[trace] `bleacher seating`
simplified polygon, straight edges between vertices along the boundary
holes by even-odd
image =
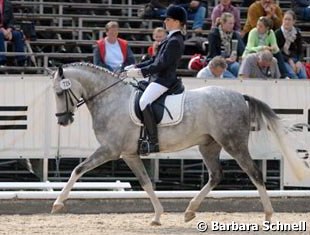
[[[145,52],[147,48],[151,43],[152,28],[163,25],[161,20],[143,20],[138,17],[139,10],[142,9],[144,4],[138,4],[131,0],[100,0],[76,1],[69,0],[65,1],[21,0],[12,1],[14,9],[14,14],[17,27],[26,21],[35,23],[38,40],[34,41],[28,41],[28,48],[26,54],[29,58],[28,67],[1,66],[0,71],[15,73],[25,72],[30,73],[42,73],[45,67],[52,67],[62,63],[68,63],[76,61],[92,62],[92,48],[96,40],[103,36],[104,25],[111,20],[115,20],[119,22],[120,26],[120,36],[128,40],[138,61]],[[305,40],[305,57],[309,62],[310,54],[310,23],[297,21],[297,25],[302,29],[302,33]],[[193,50],[186,50],[186,54],[183,56],[181,65],[178,71],[179,75],[188,76],[192,76],[195,74],[185,68]],[[207,37],[210,29],[211,22],[208,18],[204,27],[203,37]],[[290,7],[290,1],[280,1],[281,6],[285,10]],[[242,25],[245,21],[246,13],[246,8],[241,8],[241,13]],[[194,30],[188,30],[188,37],[196,36]],[[209,17],[214,5],[213,1],[209,6]],[[17,53],[7,52],[7,57],[13,57]],[[186,42],[187,47],[196,45],[192,42]],[[240,0],[232,2],[240,5]]]

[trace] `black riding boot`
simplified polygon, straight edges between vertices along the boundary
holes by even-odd
[[[141,155],[145,155],[150,153],[159,152],[158,136],[157,127],[156,121],[150,104],[141,112],[143,112],[143,116],[145,128],[148,136],[149,144],[144,144],[140,146],[140,153]]]

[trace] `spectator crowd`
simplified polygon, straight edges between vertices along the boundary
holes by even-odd
[[[209,46],[199,69],[196,77],[203,78],[221,77],[232,79],[239,77],[267,78],[305,79],[307,76],[305,67],[303,63],[303,41],[300,30],[295,25],[298,20],[309,20],[310,14],[310,1],[297,0],[292,2],[292,6],[290,10],[283,11],[277,2],[273,0],[241,1],[241,7],[248,7],[247,14],[244,25],[242,26],[239,8],[233,5],[231,0],[219,0],[215,6],[213,6],[211,14],[211,28],[209,34],[200,36],[206,37]],[[204,27],[203,23],[208,15],[208,5],[203,1],[170,1],[152,0],[149,4],[152,6],[150,12],[146,18],[160,18],[164,17],[167,6],[174,4],[181,6],[185,9],[188,15],[188,19],[193,21],[192,29],[196,32],[201,33]],[[257,68],[252,71],[247,71],[247,65],[254,66]],[[201,56],[195,56],[193,59],[201,60]],[[190,60],[189,69],[193,63]],[[219,72],[214,72],[217,68]]]
[[[196,36],[205,38],[204,44],[207,48],[199,58],[204,60],[196,76],[202,78],[219,77],[233,79],[260,76],[259,78],[273,78],[304,79],[308,77],[304,61],[304,54],[302,32],[295,24],[302,21],[307,22],[310,18],[310,0],[292,0],[290,9],[283,10],[276,0],[245,0],[238,2],[238,6],[230,0],[220,0],[212,2],[205,0],[152,0],[145,5],[139,16],[146,19],[165,19],[168,9],[171,5],[181,7],[185,10],[188,20],[192,21],[189,28]],[[119,36],[119,22],[111,21],[105,25],[105,36],[96,40],[93,52],[93,63],[113,71],[117,71],[126,67],[154,57],[161,42],[167,38],[167,29],[163,27],[155,27],[152,36],[153,41],[142,58],[137,59],[127,39]],[[15,26],[12,2],[9,0],[0,0],[0,65],[9,65],[4,52],[10,49],[19,53],[15,56],[13,65],[25,66],[27,59],[24,54],[25,42],[25,34]],[[258,71],[247,71],[247,66],[255,62]],[[247,7],[246,16],[242,20],[240,7]],[[209,29],[206,22],[210,19],[211,23]]]

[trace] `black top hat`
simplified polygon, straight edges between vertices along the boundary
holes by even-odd
[[[186,24],[187,20],[187,14],[184,8],[183,8],[179,6],[172,6],[168,7],[166,14],[166,18],[171,18],[177,20],[179,20],[181,23]]]

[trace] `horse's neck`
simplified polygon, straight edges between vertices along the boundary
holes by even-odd
[[[120,81],[118,85],[113,85],[114,83],[118,83],[119,79],[110,74],[111,73],[99,71],[99,73],[97,74],[90,71],[85,70],[87,71],[81,69],[76,71],[76,77],[78,81],[82,86],[84,88],[86,99],[100,93],[100,96],[104,96],[111,95],[113,96],[114,93],[118,94],[126,92],[126,90],[130,90],[130,88],[121,82]]]
[[[127,85],[122,82],[118,82],[119,78],[114,77],[110,73],[100,72],[98,74],[88,71],[84,71],[80,70],[82,71],[77,71],[77,76],[75,76],[78,80],[84,89],[85,94],[86,93],[84,98],[87,99],[93,96],[96,96],[86,104],[89,108],[90,112],[95,111],[99,108],[105,108],[106,112],[105,113],[109,115],[109,109],[106,107],[113,105],[113,103],[118,106],[122,105],[120,102],[124,103],[123,100],[129,100],[132,88],[128,85]],[[117,83],[116,86],[112,84]]]

